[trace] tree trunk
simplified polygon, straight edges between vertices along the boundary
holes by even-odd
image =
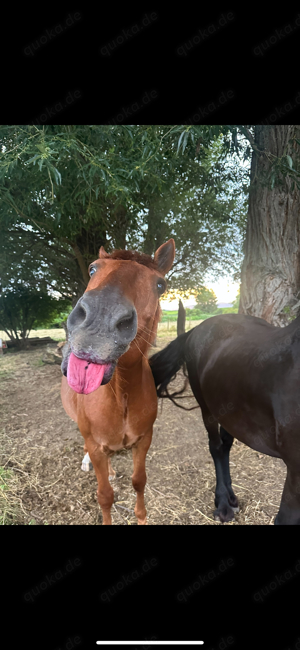
[[[179,303],[178,313],[177,326],[177,336],[184,333],[185,331],[185,327],[186,311],[180,298]]]
[[[83,279],[87,287],[87,285],[90,279],[86,263],[77,243],[73,243],[72,246],[80,269],[82,274]]]
[[[122,249],[122,250],[126,248],[126,236],[127,230],[130,220],[130,216],[126,209],[123,205],[119,205],[115,208],[114,213],[115,222],[114,225],[114,240],[116,249]]]
[[[285,158],[290,155],[296,168],[296,159],[299,159],[299,147],[293,138],[300,136],[299,126],[283,125],[265,126],[257,125],[255,129],[255,145],[265,153],[254,150],[252,156],[248,218],[245,245],[245,255],[242,267],[241,280],[241,294],[239,312],[263,318],[276,326],[284,326],[299,313],[300,285],[300,193],[296,185],[292,191],[292,181],[290,176],[284,177],[281,186],[275,185],[272,190],[266,180],[271,168],[271,162],[278,158]]]

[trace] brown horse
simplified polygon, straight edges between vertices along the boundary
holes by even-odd
[[[173,264],[175,252],[175,240],[171,239],[157,249],[153,259],[147,255],[129,251],[115,251],[109,256],[101,246],[98,259],[89,266],[90,280],[87,289],[67,319],[69,345],[64,347],[63,372],[61,392],[62,402],[67,414],[76,422],[85,441],[84,449],[88,453],[96,473],[98,484],[98,501],[102,510],[104,524],[111,524],[111,507],[114,499],[113,490],[109,481],[110,464],[108,456],[123,448],[132,448],[134,470],[132,477],[132,483],[137,495],[135,511],[139,524],[146,524],[146,511],[144,503],[144,490],[146,481],[145,462],[147,452],[151,442],[153,426],[157,413],[157,399],[155,385],[146,355],[148,349],[155,338],[160,312],[159,298],[166,288],[164,277]]]

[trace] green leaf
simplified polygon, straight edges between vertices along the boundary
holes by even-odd
[[[183,144],[183,146],[182,152],[183,154],[186,147],[189,135],[189,133],[187,131],[184,135]]]
[[[183,138],[186,133],[186,131],[183,131],[180,136],[178,143],[177,152],[178,153],[181,143],[181,142]]]
[[[26,164],[28,164],[32,162],[33,162],[34,166],[36,161],[36,160],[40,158],[40,155],[36,154],[33,157],[26,161]]]
[[[293,164],[292,158],[288,155],[286,156],[288,163],[289,166],[292,170]]]
[[[53,172],[53,175],[55,179],[55,181],[57,185],[61,184],[61,175],[59,171],[53,166],[49,164],[48,163],[49,170]]]

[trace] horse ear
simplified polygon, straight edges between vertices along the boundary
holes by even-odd
[[[99,252],[99,258],[107,258],[111,256],[105,251],[105,250],[103,246],[101,246]]]
[[[165,275],[169,271],[172,266],[174,260],[175,254],[175,243],[173,237],[164,244],[159,247],[155,253],[154,260],[157,262],[158,270]]]

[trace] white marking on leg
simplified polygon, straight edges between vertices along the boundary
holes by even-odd
[[[93,469],[93,467],[92,463],[90,459],[89,453],[86,453],[82,462],[81,469],[84,471],[89,471]]]

